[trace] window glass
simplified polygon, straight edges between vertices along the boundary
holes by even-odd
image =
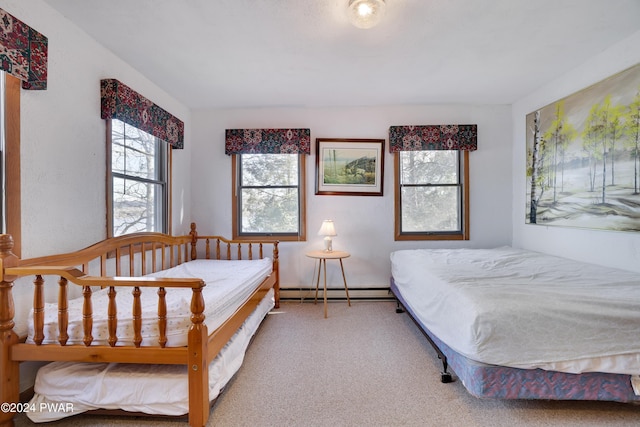
[[[459,180],[458,167],[458,151],[453,151],[405,151],[401,152],[402,168],[402,184],[457,184]]]
[[[135,127],[114,119],[111,123],[111,218],[113,236],[145,231],[167,232],[168,192],[168,152],[167,143]]]
[[[456,239],[466,238],[465,220],[467,209],[464,176],[466,176],[466,153],[463,157],[458,151],[436,150],[432,151],[402,151],[396,154],[396,239],[401,240],[438,238],[443,239],[449,238]]]
[[[234,237],[269,236],[277,237],[282,240],[299,240],[304,238],[304,186],[302,185],[304,172],[304,156],[297,154],[241,154],[235,156],[237,171],[234,175],[235,198]]]

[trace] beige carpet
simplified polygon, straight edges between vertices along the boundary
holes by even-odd
[[[362,302],[356,301],[349,308],[345,302],[329,303],[329,319],[323,319],[322,304],[286,302],[276,311],[269,315],[248,351],[244,365],[212,409],[209,426],[462,426],[470,427],[481,426],[640,426],[640,406],[599,402],[516,401],[482,400],[469,395],[459,381],[449,384],[440,383],[440,363],[433,350],[406,314],[396,314],[394,302]],[[141,418],[115,418],[91,416],[78,416],[67,420],[46,424],[52,426],[172,426],[187,424],[183,421]],[[20,416],[15,425],[22,426],[34,425]]]

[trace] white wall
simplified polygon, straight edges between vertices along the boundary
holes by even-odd
[[[173,150],[173,229],[176,234],[189,231],[191,197],[190,192],[190,111],[136,71],[93,40],[41,0],[0,0],[0,7],[48,37],[48,89],[44,91],[21,91],[21,168],[22,258],[33,257],[75,250],[106,238],[106,200],[105,189],[106,167],[106,134],[105,121],[100,118],[100,79],[105,78],[117,78],[185,122],[185,150]],[[16,307],[16,330],[26,333],[26,318],[32,297],[28,279],[19,281],[14,288]],[[21,391],[33,384],[34,368],[29,364],[21,364]]]
[[[311,287],[314,262],[304,256],[305,251],[322,248],[322,238],[316,235],[323,219],[334,219],[338,234],[334,241],[334,249],[349,251],[352,256],[344,262],[349,288],[388,287],[390,272],[389,253],[397,249],[420,247],[489,247],[511,243],[511,136],[509,106],[469,106],[443,105],[439,106],[393,106],[368,108],[284,108],[198,111],[193,113],[192,204],[192,219],[197,222],[200,234],[219,234],[231,237],[231,160],[224,153],[224,137],[226,128],[311,128],[312,153],[307,160],[307,242],[281,242],[281,286],[286,288]],[[390,125],[453,124],[478,124],[478,150],[470,154],[471,241],[465,242],[394,242],[393,156],[388,153],[388,130]],[[384,196],[315,196],[315,138],[385,138]],[[333,286],[341,287],[341,277],[336,265],[328,265],[328,279]]]
[[[521,247],[564,256],[580,260],[632,270],[640,271],[640,233],[612,232],[525,224],[525,171],[526,157],[525,140],[526,136],[525,119],[527,114],[587,87],[640,62],[640,30],[630,37],[612,46],[579,67],[551,82],[515,103],[512,110],[513,148],[513,246]]]
[[[22,238],[23,258],[79,249],[106,237],[105,194],[106,159],[105,154],[105,121],[100,118],[100,79],[105,78],[116,78],[184,121],[186,129],[185,150],[173,150],[174,180],[174,208],[173,229],[178,232],[188,232],[190,200],[190,111],[131,67],[96,42],[41,0],[0,0],[0,7],[48,37],[48,88],[44,91],[21,91],[21,150]]]

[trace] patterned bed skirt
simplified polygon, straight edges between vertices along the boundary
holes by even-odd
[[[592,400],[626,402],[640,402],[640,397],[634,393],[629,375],[591,372],[591,373],[574,374],[538,369],[522,369],[479,363],[455,352],[428,330],[407,305],[391,277],[391,291],[413,319],[447,358],[448,364],[471,395],[481,398],[514,399],[577,400]]]

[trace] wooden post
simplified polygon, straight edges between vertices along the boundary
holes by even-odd
[[[92,294],[91,286],[83,286],[83,295],[84,299],[83,304],[83,327],[84,335],[83,342],[86,346],[90,346],[93,340],[92,330],[93,326],[93,321],[92,302],[91,298]]]
[[[191,260],[193,260],[197,259],[197,246],[198,234],[196,230],[196,225],[193,221],[190,225],[190,233],[189,233],[191,237]]]
[[[18,265],[18,257],[13,254],[13,239],[11,235],[0,235],[0,403],[17,403],[19,399],[19,364],[11,359],[11,346],[19,342],[19,338],[13,329],[15,325],[14,319],[15,309],[12,294],[13,281],[17,278],[13,276],[4,275],[4,269]],[[13,418],[16,413],[0,411],[0,426],[13,426]]]
[[[64,277],[60,277],[58,283],[59,283],[58,302],[58,322],[59,336],[58,340],[61,346],[65,346],[67,342],[69,337],[68,332],[68,280]]]
[[[34,282],[34,291],[33,304],[34,312],[33,316],[34,322],[34,335],[33,339],[37,346],[43,343],[44,337],[44,280],[42,275],[36,275]]]
[[[158,296],[158,317],[159,343],[160,347],[165,348],[167,341],[166,328],[167,330],[167,314],[166,295],[166,291],[164,287],[160,287],[157,292]]]
[[[116,295],[117,293],[114,286],[109,286],[108,297],[109,301],[108,304],[108,318],[107,322],[109,334],[108,342],[111,347],[114,347],[116,344],[118,339],[116,334],[117,332],[117,312]]]
[[[192,427],[202,427],[206,425],[209,415],[209,386],[207,356],[207,352],[208,335],[207,326],[203,324],[205,317],[203,313],[205,308],[204,299],[202,295],[202,287],[192,289],[191,314],[191,325],[188,334],[188,357],[189,407],[189,425]]]

